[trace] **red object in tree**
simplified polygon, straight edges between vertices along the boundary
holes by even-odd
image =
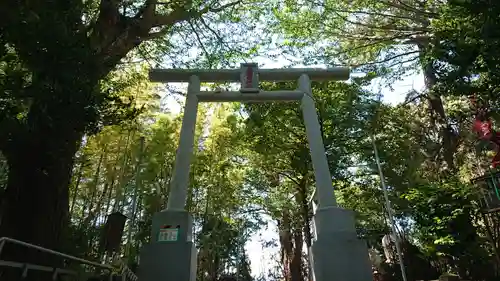
[[[500,133],[493,131],[492,126],[492,122],[490,118],[486,119],[479,115],[477,116],[473,123],[473,131],[477,133],[479,138],[483,140],[489,141],[495,145],[494,149],[496,153],[492,161],[492,167],[495,168],[500,165]]]
[[[477,117],[474,121],[473,126],[473,131],[477,133],[480,139],[484,139],[489,140],[491,139],[492,131],[492,124],[491,120],[487,119],[489,120],[482,121],[478,118]]]

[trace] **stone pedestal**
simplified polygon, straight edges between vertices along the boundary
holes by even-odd
[[[193,240],[192,233],[192,217],[187,211],[162,211],[153,216],[151,243],[142,247],[140,255],[140,262],[138,270],[138,275],[139,281],[161,281],[165,280],[172,281],[196,281],[196,260],[197,252]]]
[[[314,257],[314,269],[315,281],[372,281],[371,266],[367,246],[365,242],[357,238],[355,226],[354,212],[336,207],[320,208],[317,211],[314,217],[317,237],[312,246],[312,253]]]

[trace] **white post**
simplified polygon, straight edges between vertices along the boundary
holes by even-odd
[[[336,203],[332,180],[327,160],[316,110],[315,104],[312,97],[312,93],[309,76],[303,73],[298,80],[298,89],[304,93],[301,104],[307,137],[309,144],[310,151],[315,178],[318,203],[320,208],[335,207]]]
[[[396,230],[394,218],[392,209],[388,194],[387,188],[385,182],[385,178],[383,174],[378,153],[378,151],[373,134],[370,135],[372,143],[374,150],[375,158],[377,166],[379,173],[381,184],[383,191],[385,203],[387,211],[391,226],[392,232],[395,238],[396,251],[397,251],[403,281],[407,281],[404,262],[401,249],[399,236]]]
[[[190,164],[193,152],[196,120],[197,119],[198,99],[196,94],[200,92],[200,79],[194,75],[190,77],[185,105],[184,114],[175,161],[173,175],[170,186],[170,191],[167,204],[167,210],[184,210],[187,198],[189,180]]]

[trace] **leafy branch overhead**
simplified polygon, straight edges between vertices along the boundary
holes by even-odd
[[[348,64],[358,68],[371,69],[382,66],[393,70],[405,64],[414,63],[418,58],[415,46],[423,46],[429,41],[431,33],[430,21],[438,16],[439,7],[443,4],[439,1],[421,1],[393,0],[378,1],[366,0],[344,1],[326,1],[320,2],[311,0],[305,2],[306,9],[287,1],[281,10],[275,12],[281,28],[285,30],[288,39],[294,44],[301,44],[315,38],[311,43],[318,47],[313,49],[305,58],[331,64]]]
[[[46,49],[38,53],[43,57],[31,58],[34,65],[44,60],[43,55],[54,52],[56,48],[64,47],[68,48],[88,48],[86,55],[94,56],[104,67],[95,71],[96,78],[102,78],[123,58],[135,47],[145,41],[162,37],[168,34],[176,24],[188,21],[200,19],[204,16],[236,8],[242,1],[223,3],[219,1],[176,1],[160,2],[156,0],[147,0],[143,3],[114,0],[104,0],[100,1],[68,1],[64,5],[58,2],[42,3],[43,1],[15,5],[15,1],[4,1],[2,11],[9,11],[4,18],[5,23],[24,21],[24,24],[4,29],[7,38],[13,42],[22,54],[30,55],[32,46],[26,43],[28,34],[33,37],[28,41]],[[49,16],[50,22],[44,21]],[[65,63],[77,63],[68,61]],[[59,30],[64,32],[54,32]]]
[[[110,79],[110,74],[124,58],[142,56],[152,60],[151,43],[158,45],[170,46],[177,40],[175,31],[185,24],[196,35],[197,47],[203,50],[203,56],[213,65],[222,59],[215,53],[229,50],[228,46],[219,48],[210,47],[210,38],[198,26],[203,24],[215,38],[216,44],[227,44],[221,36],[218,24],[233,21],[243,4],[248,5],[253,3],[238,1],[231,2],[209,1],[172,1],[164,2],[153,0],[142,2],[110,0],[101,1],[73,1],[44,3],[40,1],[21,2],[15,1],[4,1],[0,4],[2,39],[8,42],[10,56],[18,57],[16,68],[23,70],[24,79],[18,80],[17,85],[4,84],[4,89],[11,94],[2,98],[2,102],[10,104],[14,101],[23,104],[22,108],[2,111],[2,129],[19,127],[19,113],[27,121],[37,104],[45,108],[51,107],[58,108],[64,106],[77,122],[72,122],[72,127],[78,131],[97,128],[95,123],[110,123],[101,119],[116,119],[115,123],[135,116],[137,112],[127,112],[133,102],[125,102],[114,97],[115,89],[107,87],[101,83],[103,79]],[[49,99],[43,99],[37,88],[46,85],[53,89]],[[1,135],[6,136],[12,133],[8,130]],[[111,111],[107,110],[110,106],[118,109]],[[169,49],[170,53],[174,53],[173,48]],[[235,17],[225,16],[226,13]],[[64,120],[68,118],[54,118]]]
[[[241,4],[241,1],[238,1],[221,4],[220,1],[210,1],[207,3],[199,3],[195,1],[181,1],[159,2],[156,0],[148,0],[141,6],[137,9],[133,9],[135,5],[120,1],[105,0],[100,3],[98,16],[94,24],[90,24],[90,39],[91,45],[95,52],[101,56],[105,62],[109,62],[110,65],[114,65],[132,49],[144,41],[158,38],[167,35],[177,23],[201,19],[206,14],[218,13]]]

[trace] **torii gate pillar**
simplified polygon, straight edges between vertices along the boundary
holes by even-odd
[[[315,281],[371,281],[371,268],[366,244],[357,238],[353,212],[337,207],[332,180],[330,173],[310,84],[311,80],[346,80],[350,77],[348,68],[317,69],[258,69],[257,64],[242,64],[239,70],[228,69],[224,70],[185,70],[181,69],[155,70],[150,71],[150,80],[154,82],[189,82],[181,131],[167,205],[167,209],[154,215],[152,228],[151,243],[143,247],[141,251],[139,270],[139,281],[196,281],[196,250],[194,246],[192,234],[192,218],[185,209],[188,189],[190,164],[193,149],[197,108],[198,102],[209,102],[248,101],[257,102],[300,101],[314,170],[318,203],[318,208],[314,217],[316,229],[316,238],[312,247],[314,275]],[[216,82],[214,81],[241,82],[240,91],[210,92],[200,92],[200,82]],[[298,80],[298,89],[281,91],[261,91],[258,86],[259,80],[268,81],[283,81]]]

